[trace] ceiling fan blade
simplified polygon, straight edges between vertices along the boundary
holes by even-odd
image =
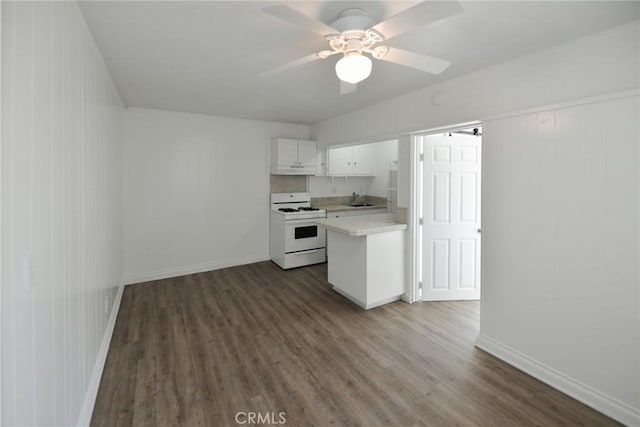
[[[354,84],[350,83],[340,80],[340,95],[343,95],[355,92],[357,89],[357,84]]]
[[[462,12],[464,10],[458,1],[436,1],[426,0],[395,15],[371,27],[375,30],[383,34],[386,40],[426,24],[440,20]]]
[[[377,59],[398,64],[423,71],[433,74],[439,74],[449,67],[451,63],[445,60],[393,47],[389,47],[388,52],[382,57]]]
[[[263,9],[264,12],[293,24],[312,31],[324,36],[330,34],[340,33],[338,31],[330,26],[316,20],[286,5],[275,5]]]
[[[309,55],[279,66],[263,71],[259,75],[263,77],[268,77],[293,68],[316,60],[321,59],[316,52]]]

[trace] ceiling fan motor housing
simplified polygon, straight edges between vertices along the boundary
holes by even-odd
[[[338,19],[331,24],[332,27],[340,31],[340,34],[331,34],[326,36],[329,42],[331,49],[340,53],[347,55],[365,52],[369,52],[375,44],[385,39],[380,33],[370,28],[376,23],[372,18],[368,16],[364,10],[355,8],[345,10],[340,13]]]
[[[341,12],[336,20],[329,25],[342,33],[351,30],[364,30],[373,26],[376,22],[370,17],[367,14],[364,10],[356,8],[350,8],[352,9],[347,9]]]
[[[361,40],[357,39],[347,39],[344,44],[343,51],[345,55],[354,53],[358,53],[362,52],[363,49]]]

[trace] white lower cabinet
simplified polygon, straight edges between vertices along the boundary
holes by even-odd
[[[331,248],[328,263],[328,281],[336,291],[366,310],[400,299],[405,292],[404,258],[405,242],[405,230],[384,232],[355,237],[331,230],[327,230],[328,244]]]
[[[348,217],[361,216],[370,215],[385,214],[389,211],[385,208],[376,208],[374,209],[367,209],[355,210],[339,211],[327,212],[326,217],[328,219],[332,219]],[[329,252],[329,244],[327,240],[326,247],[327,256]]]

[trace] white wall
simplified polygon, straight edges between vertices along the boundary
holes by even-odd
[[[125,282],[131,283],[269,259],[269,194],[270,138],[275,137],[309,138],[307,126],[144,109],[128,109],[125,114],[124,223],[125,249],[124,256]]]
[[[482,70],[429,87],[315,124],[311,128],[311,138],[317,140],[320,147],[328,145],[352,141],[374,141],[390,137],[394,138],[405,132],[411,132],[478,120],[490,115],[508,112],[543,105],[549,105],[569,100],[631,89],[638,87],[640,38],[638,21],[608,31],[593,35],[512,61]]]
[[[639,98],[634,97],[602,102],[484,122],[483,149],[483,193],[482,312],[479,345],[606,412],[627,424],[640,424],[640,277],[638,268],[640,227]]]
[[[122,105],[77,5],[71,2],[2,2],[2,291],[2,425],[73,425],[78,421],[84,400],[96,390],[94,368],[101,363],[99,351],[108,328],[108,322],[121,280],[121,243]],[[105,301],[108,297],[110,306],[105,312]]]
[[[638,215],[638,141],[623,139],[624,149],[620,151],[625,166],[619,171],[612,164],[607,170],[626,181],[622,188],[628,188],[628,197],[611,200],[616,219],[622,215],[626,221],[610,221],[599,214],[603,202],[600,184],[589,174],[570,177],[553,175],[550,171],[540,171],[539,180],[559,180],[558,185],[574,184],[581,176],[599,191],[598,196],[581,193],[572,196],[566,186],[553,195],[567,194],[586,210],[582,214],[583,235],[575,234],[575,223],[553,235],[554,245],[558,250],[548,262],[556,262],[554,283],[564,285],[551,290],[548,282],[541,294],[530,288],[524,297],[515,291],[522,287],[506,288],[504,282],[494,283],[489,279],[483,280],[483,297],[492,298],[482,304],[483,329],[504,346],[515,348],[524,360],[539,360],[557,374],[554,378],[568,378],[573,387],[563,390],[622,420],[631,413],[633,423],[638,424],[637,375],[638,297],[638,222],[632,223],[627,215]],[[639,53],[640,49],[638,21],[609,31],[581,39],[513,61],[486,69],[313,125],[310,134],[319,141],[320,146],[355,140],[374,140],[403,133],[479,120],[492,115],[640,88]],[[618,272],[606,281],[597,282],[585,270],[574,269],[576,258],[570,251],[593,250],[585,241],[593,229],[599,234],[606,227],[613,237],[596,236],[600,251],[607,254],[621,254],[622,260],[609,259],[616,265],[624,264],[624,273]],[[519,263],[506,269],[495,253],[482,260],[482,270],[492,279],[496,273],[526,279],[534,268],[533,264]],[[498,225],[490,210],[483,213],[483,221],[494,225],[494,231],[511,230],[510,237],[500,236],[501,242],[515,245],[522,235],[529,236],[535,223],[525,222],[519,225],[524,233],[516,232],[514,224]],[[513,201],[526,196],[531,189],[520,192],[509,182],[520,175],[515,162],[498,165],[506,170],[501,184],[495,181],[497,194],[509,190]],[[400,206],[408,202],[409,139],[401,137],[400,158]],[[564,164],[574,168],[584,167],[586,152],[572,143],[573,153],[559,146]],[[577,214],[575,206],[558,198],[551,206],[554,216]],[[533,305],[517,317],[519,321],[512,325],[513,314],[532,297]],[[483,155],[484,170],[491,170],[494,154],[490,150]],[[607,285],[615,281],[618,294],[608,303]],[[619,241],[624,241],[629,253],[620,253]],[[526,158],[524,151],[517,153],[519,164]],[[627,240],[619,234],[629,225]],[[483,223],[483,240],[490,237]],[[599,305],[593,303],[597,294],[603,300]],[[489,185],[483,190],[490,195],[494,186]],[[551,335],[547,340],[526,340]],[[552,298],[552,291],[560,292],[557,299]],[[637,126],[638,117],[628,119]],[[586,319],[589,308],[594,319]],[[593,337],[606,338],[579,342]],[[585,330],[597,327],[592,334]],[[544,378],[539,370],[534,375]],[[583,266],[591,258],[583,258]],[[624,353],[614,357],[611,352]]]

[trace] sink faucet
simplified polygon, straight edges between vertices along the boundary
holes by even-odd
[[[350,203],[355,204],[357,204],[357,201],[360,196],[360,195],[355,193],[354,191],[352,194],[352,202]]]

